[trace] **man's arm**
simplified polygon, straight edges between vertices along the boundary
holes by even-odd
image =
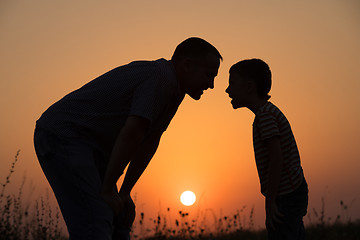
[[[268,181],[266,200],[265,206],[266,210],[266,226],[274,229],[274,222],[281,222],[282,214],[278,210],[276,203],[276,199],[278,192],[283,164],[283,158],[281,148],[280,140],[279,136],[275,136],[265,141],[265,143],[269,153]]]
[[[158,147],[162,133],[160,131],[154,133],[147,137],[138,149],[131,161],[126,173],[123,183],[121,187],[120,192],[125,194],[129,194],[136,183],[146,168],[156,151]]]
[[[143,118],[135,116],[129,116],[124,126],[120,132],[114,145],[105,174],[104,179],[103,186],[102,184],[101,194],[106,202],[111,206],[116,213],[118,213],[121,207],[120,204],[120,200],[116,190],[116,183],[123,172],[125,168],[129,162],[134,156],[139,147],[142,143],[144,139],[147,130],[149,126],[149,121]]]
[[[135,218],[135,205],[130,195],[132,189],[146,168],[156,151],[159,144],[160,138],[163,132],[157,132],[147,137],[141,145],[136,152],[134,156],[131,160],[128,168],[122,185],[119,193],[124,210],[124,220],[125,225],[131,227],[132,224]]]

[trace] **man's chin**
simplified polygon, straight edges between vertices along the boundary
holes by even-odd
[[[233,108],[233,109],[237,109],[241,107],[239,106],[238,106],[232,99],[231,104]]]
[[[202,90],[201,92],[195,93],[188,93],[189,96],[195,100],[199,100],[201,97],[203,93]]]

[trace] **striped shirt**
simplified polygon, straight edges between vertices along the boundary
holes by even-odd
[[[82,137],[99,146],[102,151],[110,152],[116,139],[128,116],[139,116],[149,120],[150,124],[149,132],[156,130],[165,131],[176,112],[185,95],[180,89],[172,62],[164,59],[160,59],[155,61],[137,61],[115,68],[91,81],[80,88],[70,93],[51,106],[45,111],[37,122],[37,126],[49,131],[61,137],[70,138]]]
[[[303,178],[303,171],[300,162],[300,158],[296,142],[289,123],[287,119],[281,111],[274,105],[270,102],[268,102],[259,109],[255,115],[255,118],[253,124],[253,142],[256,164],[261,186],[261,193],[266,197],[268,181],[269,157],[268,149],[266,149],[265,142],[272,137],[276,136],[280,136],[280,141],[283,159],[283,169],[282,169],[278,195],[290,193],[298,188],[302,182]]]

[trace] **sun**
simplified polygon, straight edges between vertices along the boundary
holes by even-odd
[[[181,194],[180,199],[181,203],[186,206],[190,206],[194,204],[196,200],[196,195],[191,191],[186,191]]]

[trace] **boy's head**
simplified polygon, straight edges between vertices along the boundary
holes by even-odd
[[[196,100],[200,99],[204,90],[214,87],[214,78],[217,76],[218,70],[222,57],[216,48],[208,42],[200,38],[192,37],[183,41],[177,46],[171,59],[175,67],[177,78],[180,83],[181,88],[191,97]]]
[[[271,72],[269,67],[263,60],[257,59],[247,59],[238,62],[231,67],[229,71],[230,75],[229,81],[229,85],[226,91],[232,99],[232,104],[234,108],[246,107],[250,98],[249,97],[254,95],[258,98],[262,100],[267,100],[271,98],[268,94],[271,88]]]

